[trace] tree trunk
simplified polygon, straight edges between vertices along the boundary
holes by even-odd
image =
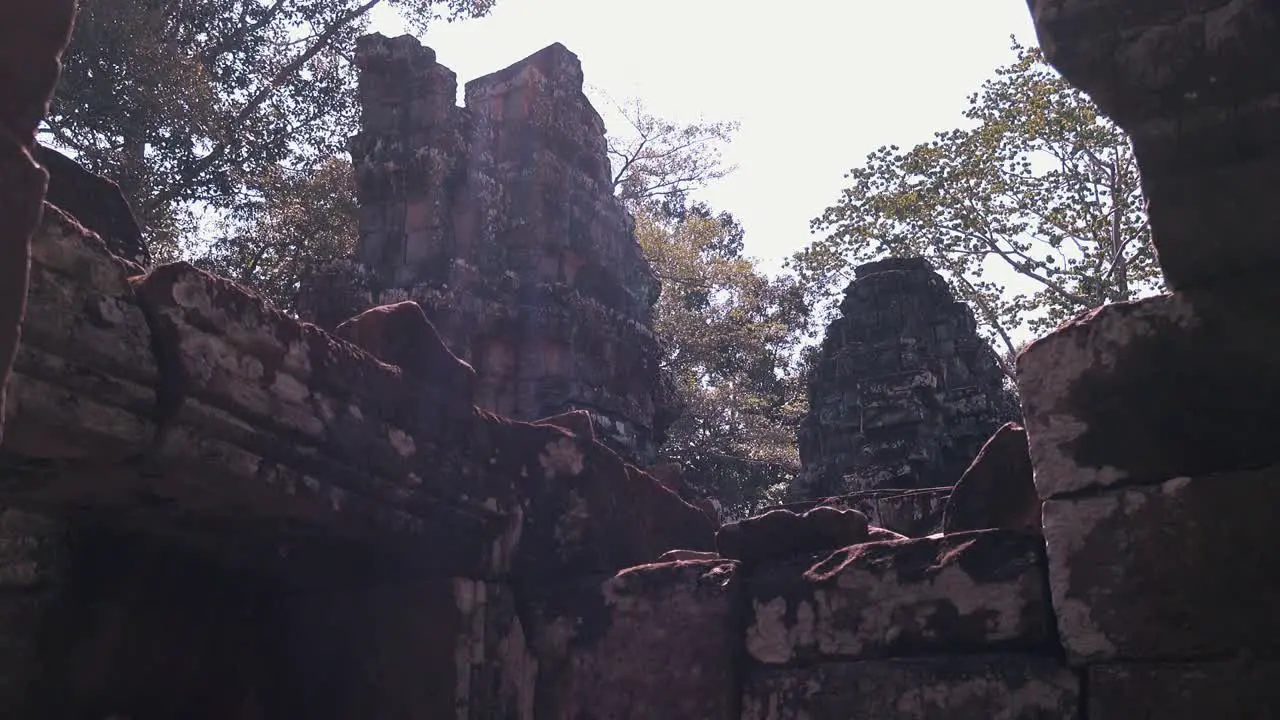
[[[1127,190],[1124,185],[1120,151],[1116,149],[1113,153],[1111,168],[1112,219],[1110,236],[1114,282],[1114,301],[1123,301],[1129,298],[1129,287],[1127,267],[1127,261],[1124,256],[1123,220],[1127,207]]]

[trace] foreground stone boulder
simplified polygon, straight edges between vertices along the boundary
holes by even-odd
[[[865,541],[867,537],[869,524],[866,516],[856,510],[843,510],[831,507],[818,507],[801,514],[785,510],[774,510],[761,515],[722,526],[716,533],[716,548],[723,557],[740,560],[748,564],[829,550]]]
[[[50,173],[46,201],[71,216],[87,229],[99,235],[113,253],[143,268],[150,267],[152,260],[150,253],[144,242],[141,229],[127,201],[115,182],[87,170],[77,162],[52,148],[36,146],[34,156]]]
[[[539,659],[539,690],[536,718],[697,718],[701,720],[736,720],[740,694],[733,658],[739,645],[741,584],[737,562],[716,560],[656,564],[631,568],[605,579],[588,579],[539,592],[531,614],[533,645]]]
[[[944,533],[951,533],[992,528],[1002,528],[1040,534],[1040,500],[1036,491],[1027,436],[1025,428],[1009,422],[1000,428],[987,442],[953,489],[944,511],[942,529]]]
[[[1266,466],[1275,460],[1274,428],[1280,427],[1280,405],[1272,400],[1280,395],[1280,324],[1275,322],[1275,307],[1280,306],[1280,287],[1273,284],[1256,287],[1224,287],[1213,292],[1192,291],[1103,306],[1030,345],[1017,359],[1017,371],[1037,489],[1042,498],[1120,483],[1151,483],[1177,477]]]
[[[1136,659],[1176,661],[1247,651],[1264,657],[1280,650],[1280,576],[1274,556],[1275,509],[1280,503],[1280,466],[1262,470],[1173,479],[1158,485],[1123,488],[1084,497],[1052,499],[1044,504],[1044,522],[1053,602],[1063,645],[1073,663]]]
[[[751,671],[745,692],[742,720],[804,720],[834,718],[857,720],[981,719],[986,720],[1075,720],[1080,717],[1080,686],[1075,674],[1046,657],[1021,655],[966,655],[957,657],[834,663],[805,668],[761,669]]]
[[[774,665],[965,651],[1045,649],[1052,640],[1053,618],[1047,595],[1043,553],[1037,539],[1008,531],[992,530],[904,541],[868,543],[841,549],[815,565],[799,560],[765,565],[751,575],[747,592],[750,604],[746,638],[747,654],[758,663]]]

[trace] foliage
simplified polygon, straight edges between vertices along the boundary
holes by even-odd
[[[830,299],[851,279],[853,266],[885,256],[923,256],[948,277],[960,297],[972,304],[987,334],[997,340],[1007,359],[1027,332],[1039,334],[1081,312],[1105,303],[1129,299],[1161,287],[1161,278],[1153,256],[1137,167],[1126,135],[1098,113],[1088,98],[1061,79],[1036,50],[1013,42],[1015,62],[998,70],[970,99],[964,115],[974,126],[937,133],[935,139],[903,152],[897,146],[881,147],[845,177],[851,181],[837,202],[811,223],[815,231],[828,233],[795,256],[790,263],[813,293]]]
[[[608,136],[617,194],[636,216],[638,240],[664,287],[655,310],[655,330],[665,345],[664,368],[675,381],[685,411],[669,431],[663,454],[687,467],[700,490],[719,499],[729,516],[743,516],[774,503],[798,469],[794,430],[805,411],[806,396],[798,346],[806,330],[809,308],[793,277],[770,278],[744,255],[744,230],[732,215],[689,200],[689,195],[734,170],[723,162],[723,149],[737,129],[737,123],[700,121],[686,125],[655,116],[638,100],[613,105],[621,115],[622,132]]]
[[[251,288],[280,308],[293,309],[301,282],[313,268],[354,255],[357,237],[356,205],[351,164],[344,157],[329,157],[307,172],[292,171],[282,167],[271,168],[219,223],[219,232],[197,265]]]
[[[491,0],[82,0],[57,92],[43,131],[46,142],[74,153],[88,168],[118,181],[146,230],[154,253],[162,259],[177,256],[193,232],[198,212],[228,210],[249,190],[269,187],[272,173],[309,170],[340,151],[356,125],[355,72],[346,54],[367,26],[369,12],[380,3],[399,8],[414,25],[487,13]]]
[[[671,374],[686,408],[670,431],[664,454],[692,469],[694,477],[703,479],[703,490],[717,497],[733,514],[744,514],[771,500],[798,469],[794,430],[805,410],[805,394],[795,349],[807,324],[808,308],[803,293],[791,277],[768,278],[742,255],[742,229],[729,213],[714,214],[705,204],[695,204],[675,217],[643,211],[637,217],[637,237],[664,286],[655,313],[655,329],[666,345],[664,369]]]

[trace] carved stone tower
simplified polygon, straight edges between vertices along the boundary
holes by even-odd
[[[410,35],[390,39],[378,34],[362,37],[356,47],[364,130],[350,140],[360,211],[359,265],[367,270],[370,297],[378,302],[412,299],[421,305],[453,350],[473,365],[478,374],[477,405],[517,419],[533,419],[573,409],[588,410],[600,437],[634,461],[649,461],[674,415],[665,405],[659,368],[660,347],[649,325],[660,287],[634,236],[634,221],[614,196],[602,120],[582,92],[583,75],[578,57],[557,43],[509,67],[466,84],[465,107],[456,107],[457,77]]]
[[[943,279],[923,259],[892,259],[860,265],[840,307],[842,316],[828,327],[809,389],[810,410],[798,433],[799,449],[804,469],[792,494],[800,499],[869,490],[926,488],[954,484],[981,446],[998,426],[1017,417],[1016,400],[1003,388],[1003,376],[992,348],[977,335],[975,318],[967,305],[956,300]]]

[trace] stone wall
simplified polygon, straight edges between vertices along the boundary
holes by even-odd
[[[310,317],[329,327],[372,304],[410,299],[419,303],[452,349],[475,368],[479,377],[477,404],[503,415],[529,420],[573,410],[590,412],[598,436],[629,457],[648,463],[674,415],[659,376],[660,347],[649,326],[660,287],[635,238],[633,220],[614,196],[602,121],[582,92],[583,74],[577,57],[561,45],[552,45],[510,67],[466,84],[466,107],[456,107],[457,77],[414,38],[373,35],[359,39],[355,56],[361,69],[362,132],[350,140],[360,207],[360,246],[356,263],[320,279],[322,300],[342,307],[308,309]]]
[[[886,516],[886,527],[914,534],[932,532],[946,495],[994,429],[1018,416],[1017,402],[1004,387],[1004,377],[990,345],[978,335],[972,310],[954,297],[944,281],[924,259],[887,259],[858,267],[840,306],[841,316],[828,326],[809,387],[809,411],[797,434],[803,469],[790,493],[795,500],[845,495],[851,505]]]

